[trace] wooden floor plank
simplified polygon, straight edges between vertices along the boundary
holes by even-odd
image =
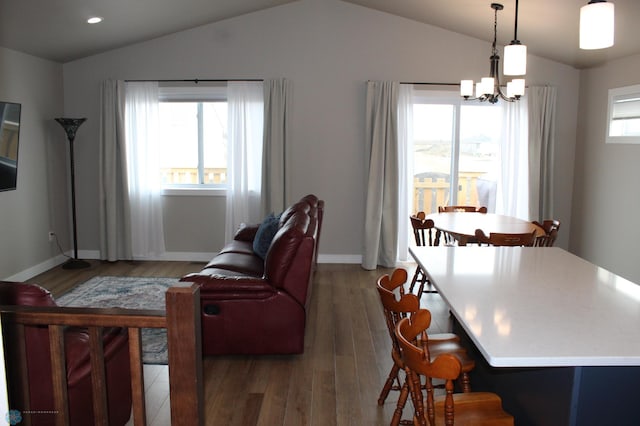
[[[293,363],[291,358],[296,356],[290,357],[279,357],[271,358],[267,364],[269,367],[267,378],[267,386],[265,390],[257,425],[262,426],[279,425],[284,423],[284,419],[287,406],[287,394],[293,370]]]

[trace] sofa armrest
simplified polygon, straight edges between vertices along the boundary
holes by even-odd
[[[200,285],[201,291],[201,295],[216,293],[241,294],[259,293],[263,294],[266,293],[271,295],[276,293],[277,291],[269,282],[261,278],[257,278],[244,275],[221,275],[213,273],[208,274],[206,269],[201,272],[188,274],[180,279],[184,281],[194,282]]]
[[[239,228],[236,232],[233,238],[235,240],[251,242],[253,241],[260,225],[244,225]]]

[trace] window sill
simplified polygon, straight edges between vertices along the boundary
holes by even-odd
[[[163,196],[226,196],[226,189],[222,188],[177,188],[163,188],[162,193]]]

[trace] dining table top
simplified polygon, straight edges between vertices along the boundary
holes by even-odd
[[[640,286],[558,247],[448,247],[410,247],[410,253],[425,272],[458,321],[490,365],[497,367],[611,366],[640,366]]]
[[[426,215],[425,219],[429,219],[433,220],[435,228],[453,235],[464,245],[466,239],[474,237],[476,229],[482,229],[487,236],[491,233],[531,233],[535,231],[537,236],[544,236],[545,232],[543,228],[530,221],[525,220],[515,217],[505,215],[490,213],[468,212],[443,212]]]

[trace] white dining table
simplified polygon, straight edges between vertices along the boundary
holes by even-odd
[[[640,424],[640,411],[628,396],[636,394],[640,376],[640,286],[620,276],[557,247],[440,247],[411,247],[410,252],[449,307],[456,321],[487,363],[482,380],[492,390],[499,389],[506,405],[520,416],[520,424],[578,425],[587,424]],[[540,401],[545,401],[556,409],[553,420],[540,412]],[[531,390],[524,390],[527,386],[541,391],[532,398]]]
[[[425,219],[429,219],[433,221],[436,229],[452,236],[458,241],[458,245],[466,245],[469,240],[474,240],[476,229],[481,229],[487,236],[491,233],[530,233],[535,232],[537,237],[545,235],[544,229],[530,221],[510,216],[490,213],[468,212],[442,212],[428,214]]]

